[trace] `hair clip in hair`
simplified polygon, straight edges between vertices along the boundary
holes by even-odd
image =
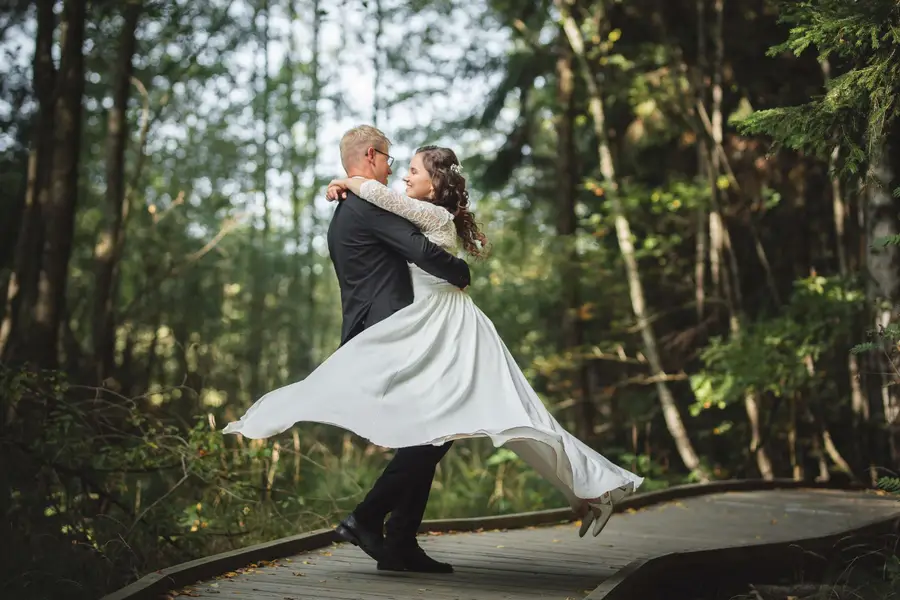
[[[462,165],[454,164],[449,167],[450,171],[458,175],[463,175],[463,168],[460,166]]]

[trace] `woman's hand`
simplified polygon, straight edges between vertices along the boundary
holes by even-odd
[[[328,185],[326,193],[326,197],[329,201],[333,201],[346,199],[348,187],[347,179],[336,179],[331,181]]]

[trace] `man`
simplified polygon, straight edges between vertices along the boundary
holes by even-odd
[[[328,230],[328,247],[340,286],[343,312],[342,345],[362,331],[412,303],[413,291],[408,263],[414,263],[425,271],[462,289],[470,284],[470,271],[466,263],[432,243],[410,222],[371,204],[349,193],[347,198],[338,204]],[[378,562],[378,570],[447,573],[453,572],[452,566],[432,559],[417,545],[416,534],[424,514],[436,466],[449,448],[449,443],[442,446],[419,446],[399,449],[365,498],[336,529],[337,536],[358,546]],[[386,185],[393,159],[389,154],[390,142],[382,132],[372,126],[359,126],[347,132],[340,142],[342,164],[348,176],[374,179]],[[390,516],[385,528],[384,520],[389,512]]]

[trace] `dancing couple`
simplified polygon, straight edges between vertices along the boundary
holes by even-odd
[[[365,498],[335,529],[340,538],[357,545],[377,562],[378,570],[450,573],[453,567],[427,556],[415,539],[422,521],[436,467],[454,440],[488,436],[495,446],[506,446],[564,493],[574,511],[582,517],[581,536],[593,525],[593,535],[599,534],[613,512],[613,504],[635,491],[643,479],[607,460],[563,428],[536,395],[490,321],[465,291],[470,282],[469,266],[455,255],[461,250],[473,257],[484,253],[487,241],[470,212],[466,178],[452,149],[430,146],[418,149],[410,162],[404,195],[386,187],[393,161],[387,136],[372,126],[359,126],[345,133],[340,143],[341,162],[348,177],[329,183],[327,197],[338,202],[328,232],[328,247],[340,286],[343,318],[341,347],[303,380],[269,392],[224,430],[257,440],[279,434],[299,422],[319,422],[345,428],[377,445],[398,450]]]

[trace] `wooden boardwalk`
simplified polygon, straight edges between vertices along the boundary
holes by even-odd
[[[420,535],[421,546],[435,558],[452,563],[457,571],[450,575],[393,574],[378,573],[374,562],[353,545],[337,544],[224,574],[179,590],[182,595],[217,600],[400,600],[430,598],[438,600],[550,599],[564,600],[605,598],[626,567],[640,577],[633,565],[660,555],[743,545],[750,546],[839,534],[900,515],[900,502],[870,493],[804,489],[774,489],[721,493],[683,499],[615,515],[599,537],[577,538],[577,523],[510,530]]]

